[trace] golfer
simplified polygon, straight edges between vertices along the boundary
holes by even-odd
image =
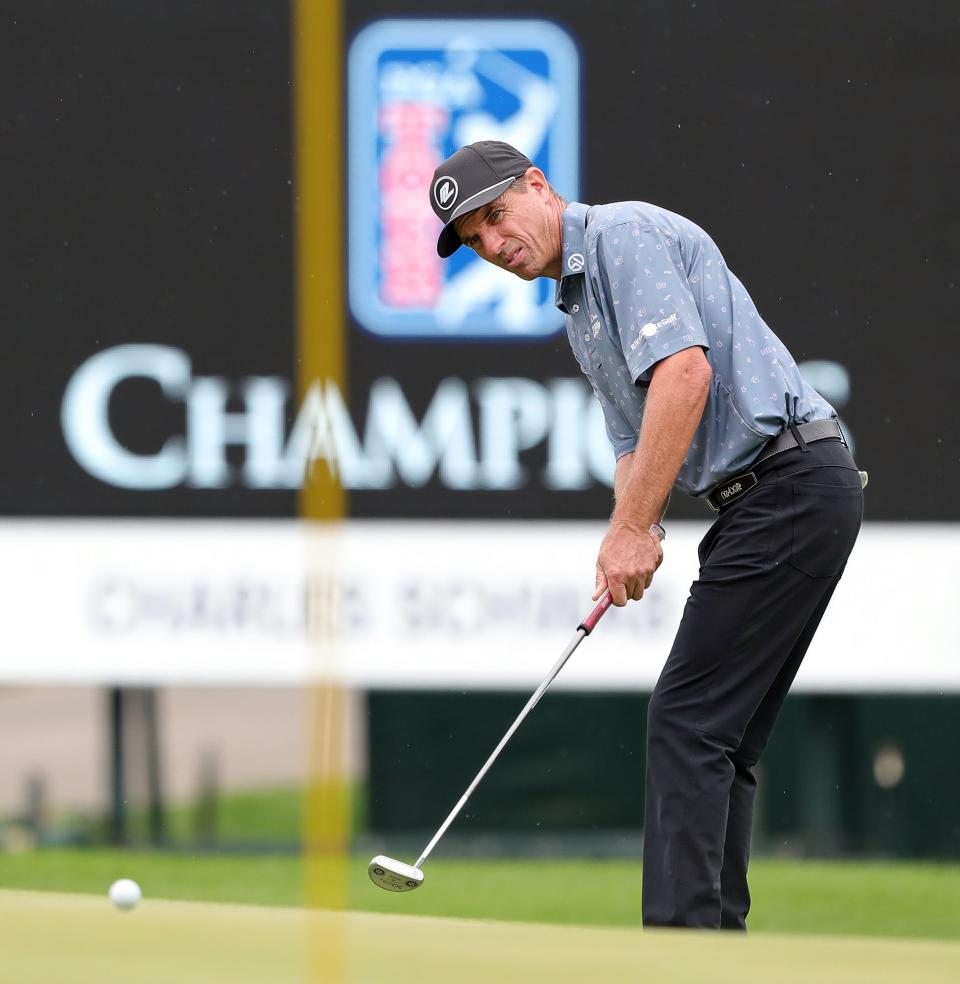
[[[563,201],[529,159],[507,143],[483,141],[462,148],[438,167],[430,189],[431,206],[444,225],[436,248],[446,258],[462,246],[523,280],[552,277],[573,353],[603,409],[607,433],[616,457],[614,510],[596,560],[596,599],[608,589],[616,606],[642,598],[663,558],[652,526],[661,522],[672,487],[704,501],[716,518],[699,546],[700,574],[692,586],[674,644],[650,699],[648,717],[642,916],[646,925],[745,929],[750,903],[747,872],[756,781],[752,772],[857,538],[864,507],[860,474],[844,440],[833,408],[803,380],[789,351],[772,331],[710,237],[691,221],[654,205],[635,201],[593,206]]]

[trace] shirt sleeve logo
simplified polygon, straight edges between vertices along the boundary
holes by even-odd
[[[643,325],[640,330],[641,334],[646,337],[651,337],[655,335],[660,328],[676,324],[678,319],[675,313],[657,322],[649,322]]]
[[[453,206],[457,199],[459,190],[457,181],[453,178],[448,176],[444,176],[436,180],[434,187],[434,195],[436,203],[440,209],[447,210]]]
[[[582,271],[585,262],[582,253],[572,253],[567,260],[567,266],[570,271],[574,273]]]
[[[637,337],[630,344],[631,350],[636,350],[641,344],[644,339],[649,339],[656,335],[659,329],[665,327],[677,324],[678,320],[676,313],[671,315],[656,322],[647,322],[640,327]]]

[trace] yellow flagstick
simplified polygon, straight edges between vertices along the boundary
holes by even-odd
[[[300,405],[309,388],[319,386],[322,395],[331,384],[344,391],[344,266],[342,248],[344,182],[342,172],[343,124],[342,120],[343,52],[340,0],[295,0],[293,6],[294,116],[295,172],[294,176],[296,297],[298,352],[298,393]],[[348,811],[344,739],[346,695],[338,682],[334,662],[337,627],[336,571],[330,564],[337,523],[345,515],[345,496],[332,462],[330,435],[314,435],[327,448],[328,458],[308,465],[300,502],[300,514],[311,529],[310,549],[326,551],[310,569],[324,571],[310,588],[310,641],[319,658],[320,682],[308,689],[308,775],[305,810],[306,893],[311,912],[307,950],[309,983],[346,981],[345,915],[348,838]]]
[[[342,118],[342,49],[340,0],[295,0],[293,25],[295,77],[294,104],[295,175],[294,180],[296,311],[298,342],[298,394],[301,402],[311,385],[333,383],[344,393],[344,316],[343,201],[345,191],[342,170],[343,127]],[[321,461],[310,470],[301,495],[301,515],[308,520],[338,520],[345,515],[345,497],[334,470]]]

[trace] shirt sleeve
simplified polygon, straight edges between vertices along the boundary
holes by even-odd
[[[615,325],[626,362],[634,383],[647,384],[651,380],[654,365],[662,359],[695,345],[707,350],[710,346],[687,277],[677,238],[668,231],[638,223],[625,223],[601,232],[597,245],[598,272],[607,315]]]
[[[639,437],[637,433],[630,425],[619,409],[606,398],[594,384],[594,391],[603,411],[606,434],[611,445],[616,459],[635,450],[638,443]]]

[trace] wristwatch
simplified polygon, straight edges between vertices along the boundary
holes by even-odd
[[[657,537],[660,542],[664,542],[666,535],[665,529],[658,523],[652,523],[648,531],[653,535]]]

